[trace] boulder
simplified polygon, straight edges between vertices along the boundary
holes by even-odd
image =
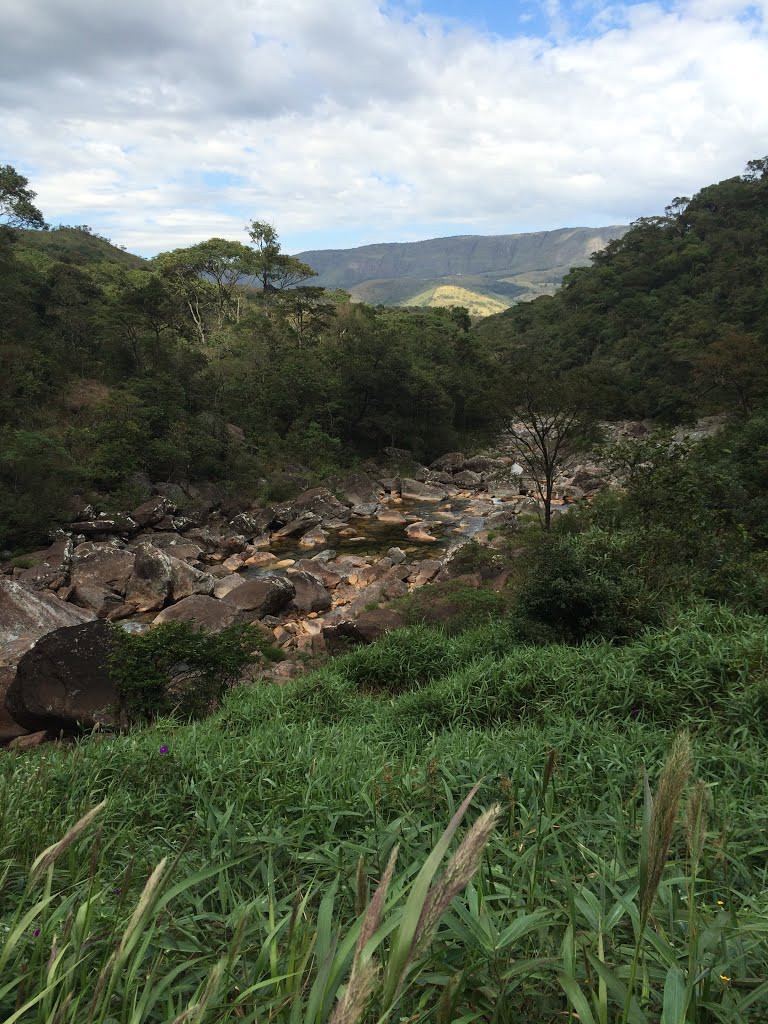
[[[305,512],[313,512],[323,520],[337,519],[343,521],[347,521],[351,514],[349,508],[335,497],[328,488],[318,487],[306,491],[299,495],[293,504],[294,509],[296,513]]]
[[[491,513],[485,520],[485,529],[499,529],[512,530],[519,529],[519,524],[516,516],[514,512],[510,510],[502,510]]]
[[[335,654],[343,653],[352,646],[371,643],[387,632],[401,627],[405,624],[402,615],[393,609],[381,608],[361,613],[356,619],[342,622],[323,628],[322,635],[328,653]]]
[[[100,543],[86,542],[74,548],[70,570],[71,600],[81,606],[104,614],[119,603],[124,594],[134,568],[135,554],[113,542]]]
[[[497,473],[503,471],[508,471],[508,466],[507,462],[487,456],[478,455],[465,460],[458,468],[462,471],[470,471],[478,474],[483,473]]]
[[[361,471],[356,471],[347,476],[337,487],[337,493],[341,494],[350,505],[358,505],[377,501],[380,493],[379,485],[370,475]]]
[[[281,528],[272,535],[272,540],[275,541],[303,535],[318,525],[321,521],[319,516],[311,512],[304,512]]]
[[[54,630],[41,638],[22,656],[6,698],[7,708],[15,720],[30,730],[73,733],[82,728],[89,729],[98,724],[115,724],[114,706],[116,701],[116,691],[107,669],[110,627],[100,620]]]
[[[396,525],[403,525],[407,522],[405,516],[401,513],[388,508],[384,508],[379,511],[376,516],[377,521],[387,524]]]
[[[378,506],[378,502],[369,502],[366,503],[354,505],[351,510],[352,515],[360,517],[371,517],[376,513]]]
[[[456,472],[463,468],[466,462],[466,456],[460,452],[451,452],[443,455],[430,464],[429,469],[434,471],[452,473]]]
[[[465,469],[453,475],[453,482],[461,487],[469,489],[473,489],[481,487],[483,482],[482,478],[479,473]]]
[[[34,643],[33,637],[11,641],[0,645],[0,745],[4,745],[28,731],[13,718],[6,706],[6,695],[15,677],[17,665],[21,658],[31,647]]]
[[[74,533],[89,536],[104,534],[131,534],[138,531],[138,524],[129,516],[122,514],[117,514],[110,517],[103,513],[93,520],[76,522],[71,524],[71,529]]]
[[[68,582],[71,563],[74,547],[71,537],[65,536],[56,541],[43,553],[42,560],[33,567],[22,572],[19,578],[21,582],[36,589],[58,589]]]
[[[404,499],[436,501],[443,500],[447,497],[445,490],[430,484],[420,482],[412,478],[402,478],[400,482],[399,492]]]
[[[189,496],[184,488],[177,484],[169,482],[162,482],[153,484],[153,489],[156,493],[168,499],[177,506],[183,506],[189,502]]]
[[[168,498],[158,494],[143,503],[131,513],[131,517],[140,528],[146,528],[158,524],[168,516],[173,516],[177,510],[176,505]]]
[[[237,574],[232,574],[216,580],[214,584],[213,592],[213,596],[220,600],[237,587],[245,584],[247,579]]]
[[[210,596],[213,592],[215,580],[210,574],[203,572],[176,557],[170,557],[171,567],[171,600],[175,602],[194,595]]]
[[[50,631],[66,626],[85,623],[97,618],[93,613],[75,607],[52,595],[32,590],[18,581],[0,578],[0,650],[5,650],[6,645],[19,640],[30,639],[36,640]]]
[[[235,607],[213,597],[201,595],[195,595],[186,598],[160,612],[153,621],[152,625],[156,626],[168,621],[180,621],[189,622],[198,627],[213,633],[221,632],[225,628],[238,621],[238,612]]]
[[[416,522],[410,524],[406,529],[406,533],[409,539],[424,543],[436,543],[438,539],[429,533],[430,524],[423,522]]]
[[[294,597],[295,589],[292,583],[283,577],[267,574],[248,581],[231,591],[221,601],[232,606],[239,612],[248,613],[251,618],[261,618],[267,615],[276,615],[283,611]]]
[[[329,534],[318,526],[310,530],[299,539],[299,547],[316,547],[325,544],[328,540]]]
[[[302,612],[307,613],[324,611],[331,607],[331,598],[320,577],[306,571],[298,571],[291,574],[291,582],[295,589],[292,606]]]
[[[410,581],[414,587],[419,587],[424,585],[434,579],[442,567],[442,562],[435,559],[427,559],[420,562],[414,563],[413,570],[410,576]]]
[[[341,576],[327,569],[323,563],[313,559],[307,559],[305,558],[297,561],[290,571],[292,580],[295,576],[297,572],[306,572],[317,578],[327,590],[335,589],[341,581]]]
[[[171,558],[162,551],[146,541],[137,546],[135,554],[134,570],[126,586],[126,600],[136,605],[139,611],[144,612],[162,609],[171,597],[173,566]]]
[[[387,552],[386,557],[391,560],[392,564],[396,566],[406,561],[406,554],[398,547],[392,547]]]
[[[231,521],[230,525],[235,532],[252,538],[265,532],[272,526],[275,518],[275,509],[271,507],[261,509],[255,509],[237,516]]]

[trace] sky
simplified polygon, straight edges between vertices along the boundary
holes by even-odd
[[[243,226],[252,219],[273,222],[287,252],[464,234],[495,234],[626,223],[640,216],[660,214],[671,199],[742,172],[747,161],[768,155],[768,0],[679,0],[618,4],[589,0],[219,0],[3,0],[0,4],[0,164],[9,163],[28,178],[50,223],[83,224],[144,256],[219,236],[247,242]]]

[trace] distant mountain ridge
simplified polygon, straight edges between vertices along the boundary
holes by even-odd
[[[345,288],[356,300],[389,305],[475,305],[475,316],[497,312],[515,303],[553,292],[571,267],[588,264],[591,253],[602,249],[613,239],[621,237],[628,229],[624,224],[596,228],[581,227],[505,235],[463,235],[401,243],[378,243],[351,249],[306,250],[295,255],[319,273],[311,283],[328,288]]]

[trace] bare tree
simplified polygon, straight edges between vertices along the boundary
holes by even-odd
[[[599,429],[579,382],[562,380],[556,382],[529,374],[519,390],[519,397],[514,413],[515,421],[507,425],[506,434],[513,444],[518,459],[536,485],[537,495],[543,504],[543,529],[549,530],[551,525],[554,483],[558,475],[570,468],[581,454],[599,439]]]

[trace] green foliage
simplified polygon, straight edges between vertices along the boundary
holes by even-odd
[[[131,725],[146,723],[165,715],[186,719],[207,715],[219,702],[223,694],[239,677],[242,671],[266,645],[262,633],[248,626],[230,626],[218,633],[209,633],[181,621],[165,623],[141,634],[130,633],[117,626],[113,628],[110,641],[109,670],[118,694],[117,711]]]

